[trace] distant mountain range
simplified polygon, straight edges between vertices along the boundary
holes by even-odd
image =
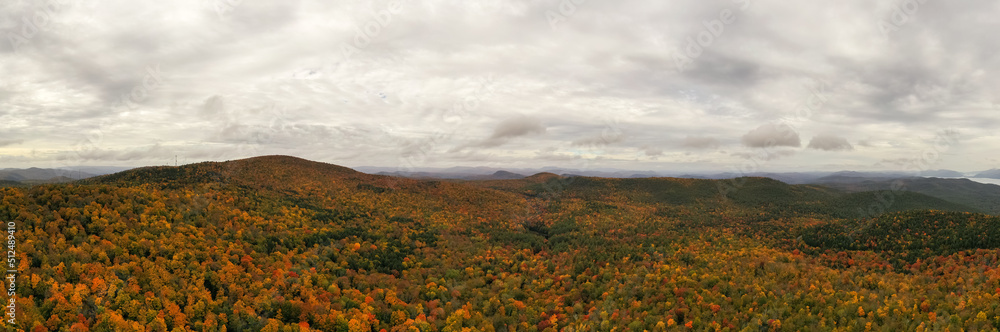
[[[960,172],[949,170],[930,170],[926,171],[921,171],[919,175],[925,177],[932,177],[953,178],[964,177],[965,175]]]
[[[979,173],[974,176],[978,178],[983,178],[1000,179],[1000,169],[992,169],[990,170],[984,171]]]
[[[515,174],[535,174],[544,172],[563,175],[615,178],[635,178],[668,177],[703,179],[725,179],[748,176],[757,177],[767,177],[791,184],[827,183],[834,182],[855,182],[857,178],[876,179],[891,179],[911,177],[927,177],[950,178],[972,177],[1000,179],[1000,169],[978,172],[965,173],[944,169],[913,172],[891,171],[869,172],[848,171],[832,172],[753,172],[749,173],[727,172],[680,172],[658,171],[642,171],[615,169],[577,169],[553,167],[533,168],[458,167],[444,168],[420,168],[408,171],[395,168],[362,166],[353,168],[364,173],[405,177],[421,179],[435,178],[440,179],[462,179],[467,180],[490,179],[500,172]]]
[[[410,170],[404,170],[399,168],[385,167],[360,166],[352,168],[360,172],[371,174],[407,177],[417,179],[461,179],[465,180],[488,179],[493,176],[498,176],[498,172],[502,172],[499,176],[512,176],[509,174],[515,174],[523,177],[527,174],[550,173],[564,175],[572,175],[614,178],[633,178],[674,176],[678,175],[657,172],[614,169],[596,169],[584,170],[556,167],[528,168],[465,167],[435,168],[417,168]]]
[[[453,181],[420,180],[369,174],[345,167],[285,156],[265,156],[225,162],[207,162],[176,167],[165,166],[147,167],[85,179],[80,184],[113,184],[119,186],[154,184],[163,188],[187,188],[208,184],[229,185],[258,193],[267,191],[284,195],[305,195],[309,183],[378,194],[394,191],[410,192],[433,196],[438,194],[435,188],[449,187],[464,192],[477,188],[501,190],[511,195],[508,199],[555,196],[599,201],[611,197],[620,197],[637,204],[656,204],[694,206],[727,204],[747,209],[761,209],[767,217],[758,216],[760,221],[795,213],[813,213],[838,218],[871,217],[881,213],[919,209],[999,213],[1000,186],[980,184],[969,180],[906,177],[902,187],[884,179],[907,174],[849,172],[827,173],[760,173],[800,180],[814,178],[825,182],[821,184],[792,184],[762,176],[740,178],[738,182],[718,179],[687,179],[671,177],[619,178],[585,176],[589,172],[579,171],[581,177],[571,180],[551,172],[539,172],[528,177],[516,172],[500,170],[485,174],[465,174],[466,178]],[[493,194],[479,197],[486,201],[498,199]],[[875,202],[880,202],[876,210],[864,210]],[[603,209],[603,205],[594,203],[594,208]]]
[[[537,174],[549,169],[557,172],[546,172],[552,176],[570,177],[576,176],[629,179],[670,177],[713,180],[737,178],[746,176],[769,178],[793,185],[819,185],[848,194],[837,199],[848,205],[863,205],[877,200],[873,193],[882,192],[896,192],[891,196],[900,201],[894,203],[899,208],[936,207],[948,210],[978,211],[1000,215],[1000,186],[976,182],[962,177],[991,178],[1000,179],[1000,169],[974,173],[965,173],[949,170],[930,170],[918,172],[862,172],[852,171],[830,172],[793,172],[783,173],[759,172],[746,174],[732,173],[709,173],[697,174],[685,173],[674,175],[666,173],[613,170],[581,170],[549,168],[545,169],[516,169],[516,172],[489,168],[451,168],[441,173],[432,169],[414,173],[392,172],[381,172],[377,174],[426,179],[430,178],[472,180],[497,180],[530,179],[520,174]],[[497,188],[508,186],[490,181],[489,186]]]
[[[504,180],[521,179],[527,176],[523,175],[510,172],[504,171],[498,171],[488,176],[481,179],[488,180]]]
[[[965,205],[992,214],[1000,215],[1000,186],[976,182],[968,179],[921,178],[917,177],[892,179],[854,178],[854,181],[849,181],[845,178],[839,178],[840,181],[818,183],[821,185],[850,192],[865,192],[883,190],[911,191],[951,202]]]
[[[8,168],[0,170],[0,179],[8,182],[25,183],[31,184],[34,183],[56,183],[67,182],[90,177],[97,176],[94,174],[78,171],[59,169],[46,169],[38,168],[18,169]]]
[[[1000,169],[965,173],[944,169],[915,172],[863,172],[851,171],[829,172],[759,172],[747,173],[725,172],[681,172],[639,171],[608,168],[592,169],[578,169],[555,167],[528,168],[464,167],[438,168],[419,168],[411,171],[385,167],[355,167],[354,169],[363,173],[421,179],[488,180],[509,180],[526,178],[529,174],[549,173],[557,176],[570,177],[577,176],[611,178],[645,178],[668,177],[700,179],[728,179],[742,177],[766,177],[790,184],[818,184],[851,192],[887,189],[893,179],[907,179],[908,190],[954,202],[959,202],[993,213],[1000,213],[1000,199],[993,201],[993,197],[1000,195],[1000,190],[993,192],[993,188],[1000,189],[998,186],[951,178],[979,178],[1000,179]],[[79,166],[61,169],[39,168],[18,169],[12,168],[0,169],[0,187],[49,183],[63,183],[128,170],[130,167],[96,166]]]
[[[81,167],[59,168],[55,169],[51,168],[30,168],[24,169],[10,168],[0,169],[0,187],[9,186],[38,184],[49,183],[61,183],[94,177],[100,175],[109,174],[129,169],[128,167],[107,167],[79,166]]]

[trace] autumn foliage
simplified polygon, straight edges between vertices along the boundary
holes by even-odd
[[[867,219],[844,217],[838,201],[822,188],[790,187],[754,178],[742,187],[720,192],[718,181],[682,179],[627,180],[562,177],[550,174],[519,180],[469,182],[425,181],[361,174],[350,169],[288,157],[271,156],[230,162],[140,169],[69,184],[0,189],[0,218],[18,224],[18,329],[29,331],[718,331],[996,331],[1000,324],[1000,224],[996,217],[959,212],[919,211],[891,213]]]

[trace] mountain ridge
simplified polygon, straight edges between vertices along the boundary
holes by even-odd
[[[721,180],[662,177],[642,178],[610,178],[558,175],[545,172],[527,176],[500,170],[489,176],[465,180],[450,180],[456,185],[486,188],[535,197],[557,194],[586,199],[596,199],[617,193],[642,201],[685,205],[695,203],[730,199],[734,202],[748,206],[768,206],[776,211],[800,209],[841,217],[859,217],[866,216],[840,206],[867,204],[889,188],[876,187],[869,190],[861,190],[835,182],[826,187],[809,184],[790,184],[767,177],[747,177]],[[355,187],[378,192],[404,188],[416,192],[438,180],[431,179],[416,179],[363,173],[347,167],[290,156],[271,155],[221,162],[205,162],[180,166],[156,166],[139,168],[83,180],[80,182],[125,185],[157,184],[172,188],[203,184],[231,185],[272,190],[279,192],[320,191]],[[892,193],[899,200],[882,207],[886,212],[922,208],[950,211],[984,212],[979,203],[976,207],[965,204],[966,200],[947,199],[918,192]],[[839,176],[830,177],[836,179],[858,174],[846,172]],[[866,177],[866,181],[884,181],[884,178]]]
[[[975,177],[982,178],[1000,179],[1000,169],[989,169],[991,170],[984,171],[977,173]]]

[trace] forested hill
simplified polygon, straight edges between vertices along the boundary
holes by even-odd
[[[1000,214],[1000,186],[976,182],[966,179],[926,178],[903,178],[891,180],[871,180],[835,183],[823,183],[822,185],[850,192],[858,192],[882,190],[890,190],[894,188],[923,194],[972,207],[993,214]]]
[[[1000,271],[997,267],[996,218],[967,212],[919,211],[880,213],[917,208],[964,211],[970,208],[916,193],[849,193],[818,186],[789,185],[769,179],[698,180],[673,178],[609,179],[538,174],[518,179],[474,181],[417,180],[365,174],[343,167],[284,156],[269,156],[235,161],[137,169],[72,183],[0,188],[0,219],[16,223],[17,328],[33,331],[635,331],[960,330],[995,331],[1000,325]],[[881,210],[867,209],[872,202],[883,202]]]
[[[345,167],[287,156],[264,156],[224,162],[206,162],[175,167],[165,166],[145,167],[92,178],[80,181],[81,184],[106,184],[122,186],[135,186],[149,184],[177,188],[191,185],[217,183],[232,184],[262,188],[287,189],[316,182],[337,182],[341,181],[364,182],[387,178],[382,176],[369,175]],[[412,180],[393,178],[394,181],[413,182]]]
[[[602,201],[623,199],[631,202],[661,206],[689,206],[693,207],[730,205],[735,207],[757,209],[766,212],[760,215],[760,219],[814,214],[837,218],[869,218],[883,213],[923,209],[982,213],[982,209],[920,193],[903,190],[893,191],[888,189],[867,191],[836,189],[818,185],[790,185],[773,179],[761,177],[749,177],[721,180],[675,178],[612,178],[566,177],[543,173],[529,178],[513,180],[473,181],[466,184],[518,193],[529,197],[542,199],[561,198]]]

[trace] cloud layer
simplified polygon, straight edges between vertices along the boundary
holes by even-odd
[[[829,134],[821,134],[813,137],[808,145],[808,148],[828,151],[849,150],[853,150],[853,146],[844,138]]]
[[[427,166],[606,167],[664,170],[729,169],[772,145],[793,150],[759,164],[762,170],[897,169],[882,159],[914,159],[932,148],[940,157],[929,167],[969,171],[1000,167],[990,156],[1000,149],[996,128],[1000,126],[1000,61],[997,57],[1000,5],[997,1],[923,2],[911,13],[897,13],[897,3],[854,0],[821,3],[768,0],[640,2],[584,2],[568,8],[563,0],[297,1],[265,2],[213,0],[183,0],[166,2],[61,0],[57,1],[7,1],[0,8],[0,167],[91,165],[145,165],[232,159],[264,154],[287,154],[350,166]],[[935,145],[936,136],[949,130],[962,133],[951,145]],[[813,137],[804,148],[799,137]]]

